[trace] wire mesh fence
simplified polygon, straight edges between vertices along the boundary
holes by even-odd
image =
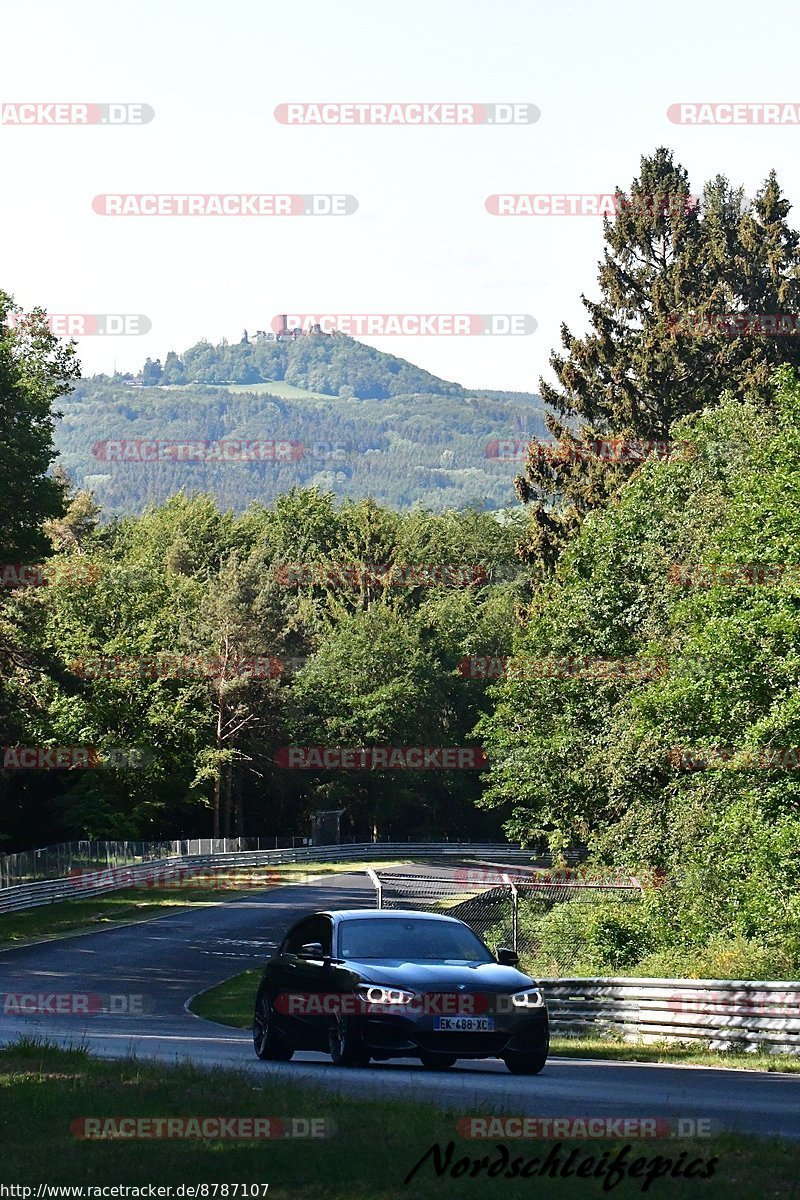
[[[368,843],[359,843],[353,837],[338,839],[325,846],[318,846],[312,837],[294,835],[285,837],[196,838],[158,841],[106,840],[80,840],[0,855],[0,890],[43,881],[62,879],[93,871],[109,871],[153,862],[186,857],[272,851],[293,851],[325,854],[340,847],[345,850],[350,846],[356,859],[374,847],[379,858],[391,849],[392,855],[407,847],[409,854],[434,855],[438,852],[451,854],[500,855],[513,860],[530,861],[529,852],[514,844],[451,842],[447,840],[397,842],[387,837]]]
[[[434,875],[376,872],[377,906],[441,913],[465,921],[492,950],[505,946],[518,952],[524,969],[537,976],[590,974],[594,965],[586,961],[586,926],[614,916],[619,906],[637,904],[642,898],[642,882],[634,876],[591,879],[573,876],[571,872],[479,870],[466,868]]]
[[[286,839],[233,838],[221,839],[203,838],[155,841],[100,841],[78,840],[0,856],[0,889],[43,880],[66,878],[80,872],[114,869],[189,855],[221,854],[266,849],[284,849],[307,843],[311,839],[295,837]]]

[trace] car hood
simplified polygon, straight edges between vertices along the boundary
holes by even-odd
[[[466,965],[446,963],[417,963],[393,959],[369,960],[349,960],[348,966],[359,973],[365,982],[423,992],[433,990],[460,990],[510,993],[537,985],[535,981],[515,968],[494,963],[481,963]]]

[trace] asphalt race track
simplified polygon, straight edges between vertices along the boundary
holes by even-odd
[[[513,1077],[499,1060],[463,1061],[449,1071],[431,1072],[402,1060],[358,1069],[335,1068],[325,1056],[301,1052],[290,1064],[262,1063],[255,1058],[249,1033],[225,1028],[195,1017],[184,1007],[190,996],[264,960],[295,917],[310,909],[374,906],[374,892],[365,874],[323,876],[319,881],[260,891],[215,905],[205,905],[151,921],[0,952],[0,989],[3,993],[76,994],[116,998],[112,1003],[120,1010],[133,1004],[134,1010],[60,1015],[0,1013],[0,1045],[24,1035],[44,1037],[60,1044],[84,1044],[100,1056],[119,1057],[135,1052],[138,1057],[246,1069],[258,1077],[276,1074],[357,1095],[381,1094],[431,1100],[462,1115],[489,1111],[504,1115],[710,1119],[713,1128],[800,1139],[800,1076],[672,1066],[551,1058],[541,1076]],[[437,867],[413,867],[416,873],[437,872]]]

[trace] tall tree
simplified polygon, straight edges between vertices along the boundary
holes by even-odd
[[[767,397],[772,369],[782,361],[800,365],[800,337],[777,337],[748,326],[746,333],[719,319],[734,313],[800,313],[800,257],[797,234],[787,225],[789,207],[772,172],[752,204],[721,175],[706,186],[701,205],[692,197],[687,173],[664,147],[650,157],[644,157],[628,194],[617,188],[616,217],[603,223],[606,246],[599,268],[599,301],[581,297],[590,319],[590,331],[578,338],[563,324],[560,335],[565,353],[554,352],[549,360],[559,385],[541,380],[541,394],[550,410],[546,421],[557,447],[531,446],[524,475],[517,480],[518,495],[531,509],[532,521],[525,547],[526,555],[550,568],[588,510],[605,503],[637,466],[638,454],[647,452],[647,441],[668,441],[673,421],[716,402],[724,389],[738,396]],[[613,439],[635,439],[634,453],[605,454],[596,443]]]
[[[49,552],[48,540],[42,529],[43,520],[58,516],[63,510],[62,487],[46,473],[56,456],[53,445],[54,413],[52,405],[69,390],[70,381],[79,375],[74,343],[64,344],[50,333],[45,313],[39,308],[25,315],[6,293],[0,291],[0,562],[32,562]]]

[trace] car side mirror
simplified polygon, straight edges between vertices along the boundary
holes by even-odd
[[[303,944],[298,953],[298,957],[313,959],[317,959],[321,960],[325,958],[324,950],[322,944],[318,942]]]
[[[497,949],[496,956],[498,963],[502,965],[517,966],[519,962],[519,956],[517,952],[508,948],[502,947]]]

